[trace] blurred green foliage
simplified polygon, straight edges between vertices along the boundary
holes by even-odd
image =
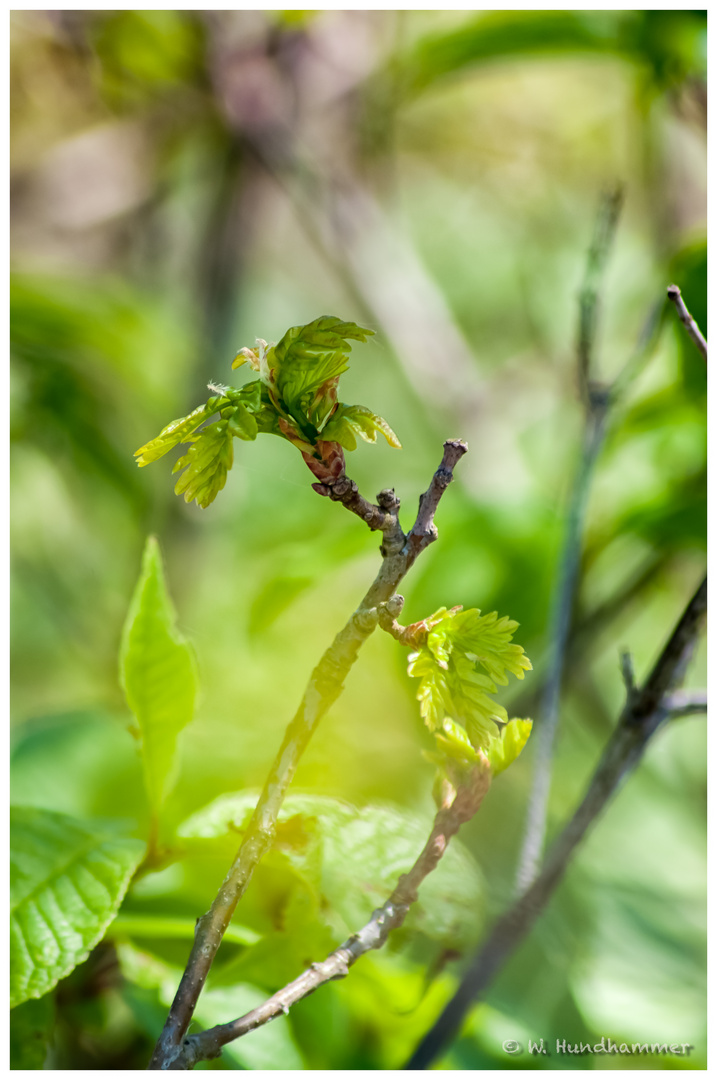
[[[406,622],[452,604],[509,613],[536,671],[501,699],[510,715],[534,715],[548,651],[547,615],[580,429],[574,350],[578,290],[600,190],[619,176],[628,196],[601,302],[597,376],[610,380],[632,352],[649,311],[673,279],[706,334],[705,12],[189,12],[17,11],[12,16],[11,117],[13,268],[11,315],[13,802],[83,819],[124,819],[134,835],[147,837],[149,810],[115,663],[146,534],[158,534],[181,629],[196,649],[203,690],[194,721],[180,735],[182,771],[163,808],[167,835],[218,796],[259,786],[315,662],[365,590],[378,564],[377,541],[341,508],[313,495],[301,457],[282,440],[268,440],[260,461],[241,443],[223,496],[205,514],[175,498],[163,465],[137,473],[131,454],[167,422],[206,398],[206,382],[227,380],[236,347],[335,310],[376,331],[341,383],[347,400],[370,401],[402,436],[401,454],[383,445],[352,455],[351,474],[366,495],[395,486],[407,524],[448,437],[463,436],[471,448],[438,512],[439,538],[406,579]],[[507,1057],[504,1039],[691,1042],[689,1059],[600,1060],[601,1066],[705,1068],[704,974],[705,804],[704,725],[698,717],[667,728],[589,838],[528,942],[518,951],[440,1065],[447,1068],[594,1067],[596,1059]],[[621,705],[618,648],[628,644],[643,676],[703,571],[706,527],[705,366],[668,310],[658,346],[614,416],[592,487],[550,803],[551,833],[572,812]],[[15,1068],[145,1068],[188,949],[192,925],[215,895],[237,843],[227,835],[203,847],[187,840],[182,861],[134,879],[115,931],[49,997],[17,1006],[11,1027]],[[206,1068],[398,1069],[454,990],[469,940],[427,935],[417,921],[383,949]],[[419,752],[429,747],[400,647],[375,634],[302,761],[292,790],[402,819],[411,837],[429,812],[432,771]],[[230,1019],[336,941],[322,914],[317,879],[293,864],[291,835],[258,868],[197,1018],[202,1024]],[[511,892],[533,756],[529,745],[463,834],[466,882],[481,880],[485,916],[500,912]],[[705,684],[702,647],[689,673],[689,686]]]

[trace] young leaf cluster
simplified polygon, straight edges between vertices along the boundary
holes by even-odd
[[[175,487],[176,493],[206,509],[223,487],[233,463],[233,438],[252,441],[261,433],[274,434],[287,440],[298,448],[318,482],[331,484],[345,473],[344,450],[356,449],[356,436],[373,443],[381,432],[393,448],[401,444],[385,420],[364,406],[348,406],[338,402],[339,377],[348,367],[349,340],[364,342],[374,332],[333,316],[322,316],[307,325],[290,328],[277,345],[258,338],[256,348],[241,348],[233,362],[234,369],[247,363],[259,377],[238,390],[227,386],[209,388],[216,392],[193,412],[168,424],[157,437],[135,452],[140,467],[154,462],[180,443],[189,443],[189,449],[175,464],[173,472],[183,471]]]
[[[484,615],[477,609],[442,608],[424,621],[426,632],[424,643],[409,656],[408,673],[420,681],[417,693],[421,714],[428,727],[436,736],[438,756],[431,756],[437,763],[450,761],[470,767],[478,763],[478,751],[482,751],[489,760],[494,775],[502,771],[517,757],[530,734],[532,722],[528,720],[509,719],[505,708],[492,698],[500,685],[507,685],[509,672],[521,680],[532,666],[522,648],[511,641],[518,623],[495,612]]]

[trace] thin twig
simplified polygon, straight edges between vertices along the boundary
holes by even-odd
[[[378,505],[371,503],[360,494],[357,483],[344,475],[332,483],[315,483],[311,486],[317,493],[342,503],[346,509],[360,517],[372,531],[378,530],[386,532],[395,531],[400,502],[393,489],[384,489],[377,496]],[[405,538],[401,532],[401,547]]]
[[[606,263],[611,249],[624,199],[623,185],[616,185],[603,195],[597,217],[592,241],[588,253],[583,282],[579,298],[579,324],[577,348],[579,385],[582,399],[588,412],[591,408],[591,397],[595,343],[599,310],[599,290]]]
[[[704,714],[707,710],[707,690],[678,690],[664,698],[663,707],[670,715],[671,720],[693,715]]]
[[[418,556],[438,535],[432,519],[442,494],[452,479],[454,467],[467,450],[466,444],[458,440],[444,442],[443,458],[426,493],[422,496],[416,522],[406,537],[398,521],[398,500],[393,496],[392,509],[384,508],[384,513],[392,517],[383,521],[382,563],[378,575],[356,611],[336,637],[313,672],[298,711],[289,725],[279,751],[270,771],[237,855],[209,911],[198,920],[193,947],[165,1025],[151,1060],[150,1069],[169,1069],[180,1049],[209,970],[237,904],[246,889],[255,868],[273,842],[278,814],[299,761],[320,720],[337,698],[361,646],[377,625],[377,607],[389,599]]]
[[[670,719],[669,703],[676,685],[682,680],[706,611],[707,591],[705,578],[688,605],[642,688],[635,694],[629,695],[616,728],[607,745],[581,804],[554,844],[539,876],[498,921],[466,972],[456,993],[407,1064],[407,1069],[425,1069],[433,1062],[454,1037],[468,1009],[486,990],[495,976],[530,931],[563,875],[575,849],[625,779],[636,767],[649,741],[662,724]]]
[[[683,300],[679,287],[673,284],[667,288],[667,296],[674,304],[680,319],[686,328],[689,335],[704,359],[705,363],[707,362],[707,343],[700,330],[698,325],[689,312]]]
[[[623,198],[622,188],[618,187],[604,196],[588,256],[581,296],[577,355],[579,382],[585,409],[585,424],[581,454],[567,510],[567,522],[549,622],[549,640],[552,652],[536,726],[534,771],[527,811],[524,837],[516,875],[516,893],[522,893],[538,872],[544,848],[554,746],[559,717],[560,695],[582,547],[583,528],[588,495],[595,464],[605,438],[610,393],[593,382],[594,351],[599,285],[613,240]]]
[[[219,1057],[222,1047],[289,1011],[290,1007],[329,981],[346,977],[351,966],[368,951],[382,947],[391,931],[401,926],[411,906],[417,900],[419,888],[425,878],[437,867],[447,848],[449,841],[478,810],[490,786],[491,780],[490,766],[484,761],[484,766],[473,770],[470,780],[459,787],[450,806],[439,810],[426,844],[410,871],[400,877],[397,887],[383,906],[374,911],[368,923],[321,962],[314,963],[296,979],[276,993],[261,1005],[235,1020],[189,1036],[184,1041],[179,1055],[171,1064],[171,1069],[191,1069],[198,1061]]]

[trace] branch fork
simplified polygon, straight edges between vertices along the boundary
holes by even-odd
[[[166,1022],[149,1066],[150,1070],[192,1068],[188,1047],[196,1037],[185,1038],[196,1004],[217,951],[237,905],[248,886],[256,866],[271,845],[280,808],[299,761],[318,724],[338,696],[362,645],[378,624],[380,607],[393,598],[398,586],[419,555],[438,535],[432,521],[443,493],[453,477],[453,468],[469,448],[460,439],[445,442],[442,460],[420,502],[416,521],[407,536],[399,523],[400,501],[391,488],[382,490],[375,505],[362,497],[355,482],[344,475],[331,482],[313,485],[319,494],[333,498],[362,519],[371,529],[383,532],[379,573],[351,618],[338,634],[313,671],[296,715],[290,722],[236,856],[209,911],[198,921],[193,947]]]
[[[199,1062],[220,1056],[222,1047],[280,1016],[288,1013],[291,1006],[326,983],[346,977],[352,965],[365,953],[383,946],[391,932],[402,925],[413,903],[417,900],[419,888],[425,879],[438,865],[451,839],[478,811],[491,783],[491,769],[484,757],[457,790],[450,806],[438,809],[428,839],[411,869],[400,877],[396,887],[387,901],[373,912],[368,922],[322,961],[313,962],[302,974],[263,1003],[243,1016],[185,1038],[166,1067],[173,1070],[188,1070]]]

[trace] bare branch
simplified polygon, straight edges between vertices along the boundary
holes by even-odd
[[[618,184],[603,195],[587,260],[584,277],[579,299],[579,325],[577,351],[578,355],[578,372],[581,396],[587,409],[591,408],[591,386],[594,348],[599,304],[599,286],[612,245],[624,199],[624,188]]]
[[[405,536],[400,527],[398,516],[400,502],[393,489],[384,489],[377,496],[377,505],[371,503],[360,494],[357,483],[344,475],[332,483],[318,483],[312,484],[313,489],[321,495],[327,496],[334,501],[340,502],[349,510],[361,518],[372,531],[377,530],[383,531],[386,537],[385,542],[400,550],[405,540]]]
[[[636,767],[650,739],[670,715],[667,706],[670,693],[683,676],[706,611],[706,577],[685,610],[644,685],[626,704],[580,805],[556,841],[539,876],[496,923],[465,974],[456,993],[419,1046],[406,1067],[410,1069],[426,1069],[450,1042],[471,1005],[483,994],[495,976],[529,932],[560,881],[576,848],[624,780]]]
[[[483,767],[474,769],[469,780],[458,789],[451,805],[438,811],[428,840],[410,871],[400,877],[397,887],[383,906],[374,911],[368,923],[329,955],[323,962],[314,963],[299,977],[276,993],[261,1005],[235,1020],[190,1036],[184,1040],[180,1052],[169,1067],[173,1069],[191,1069],[197,1062],[219,1056],[222,1047],[289,1011],[290,1007],[328,981],[346,977],[351,966],[368,951],[382,947],[391,931],[401,926],[411,906],[417,900],[419,888],[426,877],[437,867],[451,839],[478,810],[490,786],[491,774],[489,764],[485,760]]]
[[[467,444],[461,440],[449,440],[444,443],[444,455],[441,465],[435,473],[427,490],[420,498],[417,518],[407,538],[407,545],[416,555],[436,539],[438,534],[433,521],[438,504],[446,488],[452,480],[454,467],[468,450]]]
[[[707,362],[707,342],[703,336],[696,322],[689,312],[682,298],[681,292],[678,286],[673,284],[667,287],[667,296],[674,304],[680,319],[686,328],[686,330],[704,359],[705,363]]]
[[[656,305],[643,325],[636,349],[610,387],[594,381],[593,370],[599,281],[614,235],[623,199],[623,189],[618,186],[604,196],[588,258],[580,301],[580,326],[578,338],[578,367],[581,390],[585,406],[585,423],[581,453],[567,509],[567,520],[556,584],[552,599],[549,634],[552,652],[544,684],[535,732],[535,766],[526,818],[525,833],[516,875],[516,894],[523,892],[538,872],[544,847],[554,745],[558,727],[562,679],[570,643],[573,608],[579,573],[585,513],[595,465],[605,440],[610,412],[658,340],[661,305]]]
[[[609,392],[594,382],[593,373],[599,285],[616,228],[623,199],[622,187],[617,186],[603,197],[587,261],[583,286],[581,291],[577,356],[579,382],[585,409],[585,423],[581,454],[567,510],[567,520],[556,584],[552,598],[549,637],[552,653],[536,724],[534,773],[526,816],[525,833],[516,875],[516,890],[519,894],[531,883],[539,868],[544,846],[554,744],[558,726],[561,688],[582,548],[584,518],[594,467],[604,441],[611,398]]]
[[[635,676],[634,671],[634,663],[632,655],[629,650],[623,650],[620,655],[620,662],[621,672],[626,692],[626,697],[628,701],[632,699],[636,692]]]
[[[380,512],[386,515],[382,525],[373,526],[383,530],[382,561],[378,575],[355,612],[324,654],[312,674],[298,710],[287,729],[236,857],[209,911],[198,920],[193,947],[163,1030],[153,1054],[150,1069],[169,1069],[178,1055],[204,983],[236,906],[246,889],[256,866],[273,842],[278,814],[299,761],[320,720],[338,697],[361,646],[377,625],[379,606],[389,600],[419,554],[436,536],[433,518],[442,494],[452,479],[454,466],[467,449],[464,442],[450,441],[445,443],[443,457],[426,494],[421,497],[417,519],[409,535],[405,537],[398,522],[399,501],[391,490],[378,495]],[[363,503],[370,507],[349,482],[346,487],[348,507],[353,512]]]
[[[704,714],[707,710],[707,690],[692,691],[686,690],[678,690],[664,698],[663,707],[669,714],[672,719],[693,715]]]

